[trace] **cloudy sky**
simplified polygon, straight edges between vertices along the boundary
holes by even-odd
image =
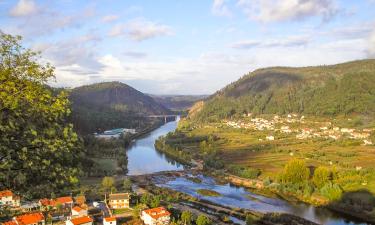
[[[252,70],[267,66],[301,66],[331,64],[352,60],[375,57],[375,0],[138,0],[90,0],[85,1],[73,0],[0,0],[0,30],[6,33],[22,35],[24,45],[41,52],[44,60],[52,63],[56,68],[56,80],[50,83],[54,86],[73,87],[103,81],[122,81],[144,92],[158,94],[210,94]]]

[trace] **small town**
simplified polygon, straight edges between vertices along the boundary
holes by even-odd
[[[229,127],[241,129],[249,129],[259,131],[270,131],[273,133],[258,141],[268,140],[266,141],[273,141],[277,138],[275,134],[280,133],[278,134],[295,135],[296,139],[322,138],[327,139],[337,140],[344,138],[362,141],[362,145],[373,145],[372,141],[369,138],[371,134],[375,129],[365,129],[359,130],[352,128],[348,128],[335,126],[332,122],[320,122],[312,120],[308,120],[305,116],[296,114],[289,114],[283,117],[275,114],[272,119],[266,119],[259,117],[252,117],[251,113],[244,115],[242,120],[225,120],[224,123]]]
[[[36,225],[55,224],[78,225],[90,225],[95,224],[112,225],[116,225],[118,220],[132,212],[131,205],[131,194],[127,193],[117,193],[108,195],[108,199],[101,201],[87,202],[85,196],[64,196],[53,199],[44,198],[39,200],[25,202],[21,197],[16,195],[10,190],[4,190],[0,192],[0,206],[2,209],[7,208],[13,214],[17,215],[12,220],[2,223],[2,225]],[[155,208],[145,209],[140,212],[139,219],[146,225],[166,225],[170,223],[170,217],[171,213],[163,207],[157,207]]]

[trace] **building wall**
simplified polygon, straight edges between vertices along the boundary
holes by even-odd
[[[123,199],[125,200],[110,200],[109,204],[110,208],[116,209],[121,208],[129,208],[129,200],[127,199]]]

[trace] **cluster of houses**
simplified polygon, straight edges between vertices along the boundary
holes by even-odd
[[[41,199],[35,202],[35,207],[26,211],[23,210],[20,197],[14,194],[9,190],[0,191],[0,209],[3,207],[10,207],[13,211],[17,212],[21,211],[21,215],[15,216],[11,220],[1,223],[1,225],[44,225],[48,222],[47,218],[50,217],[49,211],[59,208],[66,212],[70,212],[66,215],[63,215],[61,219],[63,222],[65,219],[65,225],[93,225],[94,221],[93,216],[95,215],[89,213],[89,207],[86,203],[86,200],[84,196],[78,196],[74,198],[70,196],[59,197],[54,199],[46,199],[48,198]],[[103,203],[103,212],[100,213],[103,217],[99,224],[108,225],[117,225],[117,216],[112,214],[111,210],[120,209],[130,209],[130,193],[117,193],[115,194],[110,194],[107,200]],[[140,218],[145,225],[166,225],[170,223],[170,217],[171,213],[167,211],[164,207],[156,207],[158,208],[146,209],[141,212]],[[98,207],[94,203],[92,207]]]
[[[116,128],[118,129],[108,130],[107,130],[102,133],[94,133],[94,135],[96,138],[103,139],[110,139],[115,138],[115,139],[119,138],[123,135],[130,134],[136,134],[136,130],[134,129],[120,128]]]
[[[361,130],[346,128],[342,128],[333,126],[331,122],[326,122],[306,121],[305,116],[300,116],[296,114],[289,114],[285,117],[283,117],[276,115],[271,119],[266,119],[257,117],[249,119],[251,120],[249,121],[240,120],[236,121],[225,121],[226,125],[233,128],[252,129],[254,130],[279,132],[285,134],[295,134],[296,139],[321,138],[325,138],[330,139],[337,140],[341,138],[346,138],[358,140],[362,140],[364,145],[373,145],[372,141],[369,138],[371,134],[375,129],[365,129]],[[296,127],[294,123],[304,124],[303,126],[311,126],[306,128],[291,128],[289,124],[293,124],[294,122],[293,127]],[[265,137],[266,140],[271,141],[275,140],[274,135],[270,135]],[[248,117],[252,116],[251,115],[245,115]],[[263,139],[259,139],[259,141],[263,141]]]

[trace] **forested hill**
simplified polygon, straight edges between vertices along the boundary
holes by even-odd
[[[351,114],[356,113],[370,115],[375,115],[375,59],[354,61],[336,65],[294,68],[290,67],[276,67],[260,69],[248,74],[209,97],[201,106],[199,110],[195,109],[194,114],[189,116],[198,120],[215,120],[241,114],[250,112],[258,114],[271,113],[285,114],[290,112],[320,115],[328,115]]]
[[[193,106],[194,103],[201,100],[205,99],[208,95],[153,95],[149,95],[157,102],[163,105],[169,109],[172,110],[177,111],[186,110]]]
[[[130,127],[134,128],[143,126],[147,121],[143,116],[150,115],[168,114],[170,111],[165,107],[157,102],[149,96],[123,83],[117,82],[107,82],[103,83],[100,83],[78,87],[72,90],[69,97],[72,104],[72,119],[76,129],[81,132],[94,132],[98,130],[109,129],[116,127]]]

